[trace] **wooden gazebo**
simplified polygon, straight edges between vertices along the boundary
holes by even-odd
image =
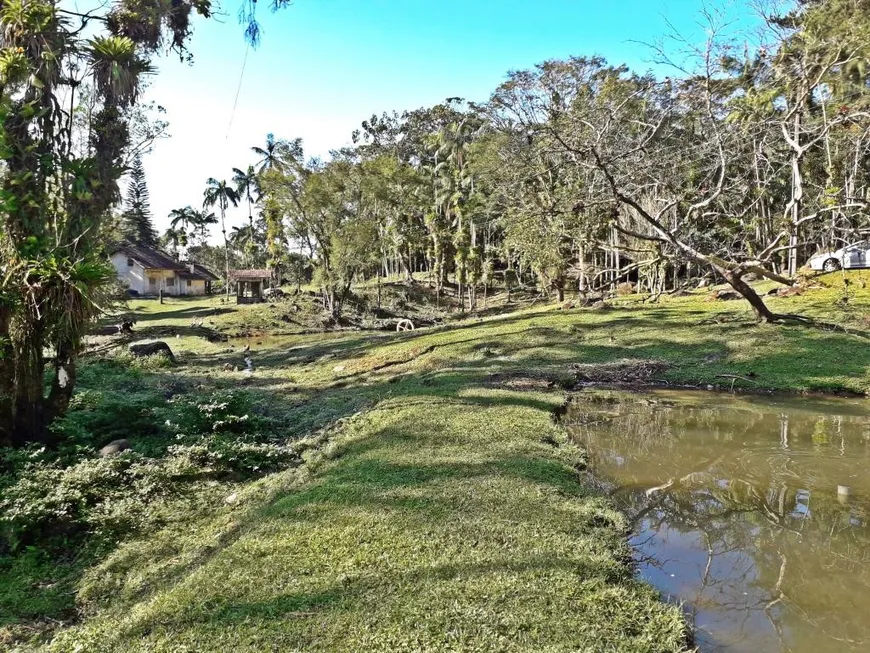
[[[235,283],[237,304],[248,304],[259,303],[263,301],[263,291],[267,283],[271,281],[272,277],[271,271],[267,269],[243,269],[243,270],[230,270],[230,281]]]

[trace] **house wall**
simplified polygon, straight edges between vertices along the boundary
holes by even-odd
[[[111,262],[115,269],[119,279],[127,285],[130,289],[143,294],[147,294],[148,290],[148,283],[145,274],[145,270],[139,263],[134,261],[132,266],[128,266],[128,256],[122,252],[117,252],[111,256]]]
[[[146,273],[149,277],[155,279],[155,283],[151,285],[149,280],[149,287],[159,289],[162,287],[164,295],[174,296],[184,294],[183,288],[180,280],[176,272],[171,270],[148,270]],[[155,294],[158,290],[153,290],[149,294]]]
[[[176,272],[171,270],[149,269],[144,271],[144,289],[141,294],[152,295],[157,295],[162,290],[164,295],[172,296],[182,294],[181,287]]]
[[[162,288],[164,295],[172,296],[187,295],[194,295],[201,296],[206,294],[206,284],[204,280],[181,278],[174,270],[145,269],[138,262],[134,261],[132,266],[128,265],[128,256],[122,252],[118,252],[111,256],[111,262],[116,271],[118,278],[131,289],[142,295],[157,295]]]
[[[157,295],[162,288],[164,295],[177,295],[184,294],[187,286],[182,286],[181,281],[174,270],[145,269],[138,262],[134,261],[132,266],[128,265],[128,256],[122,252],[118,252],[111,256],[111,261],[119,278],[127,284],[129,288],[143,295]]]
[[[194,295],[198,296],[206,294],[206,284],[204,280],[187,280],[187,295]]]

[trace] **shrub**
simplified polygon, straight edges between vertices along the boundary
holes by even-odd
[[[219,471],[229,471],[246,476],[276,470],[299,461],[295,446],[275,441],[271,435],[272,425],[268,420],[254,413],[248,397],[245,393],[219,392],[204,398],[179,397],[173,402],[176,422],[169,420],[169,427],[176,432],[177,446],[172,447],[172,455],[186,457],[200,466]]]
[[[616,290],[616,294],[619,296],[623,296],[630,295],[635,293],[635,284],[630,282],[624,282],[617,285]]]
[[[216,433],[241,433],[265,426],[260,419],[251,420],[251,406],[248,396],[242,393],[224,392],[216,392],[206,397],[177,396],[171,400],[172,407],[170,414],[168,426],[180,436]]]
[[[140,489],[131,477],[130,469],[137,457],[131,453],[115,458],[86,459],[65,468],[57,462],[38,461],[28,464],[20,471],[16,483],[7,488],[0,500],[0,525],[5,539],[13,549],[36,540],[70,535],[80,530],[87,530],[109,536],[118,530],[125,530],[125,524],[108,524],[97,517],[102,507],[128,495],[138,495]],[[140,504],[149,497],[139,496]]]
[[[111,440],[129,437],[134,434],[141,437],[157,435],[161,431],[160,422],[155,416],[156,399],[153,393],[129,393],[85,391],[70,411],[53,425],[53,429],[64,447],[78,445],[97,448]]]
[[[253,414],[249,396],[244,393],[221,392],[202,397],[179,396],[149,407],[147,397],[79,397],[76,409],[58,427],[69,441],[62,453],[36,448],[4,451],[0,463],[0,539],[7,548],[18,549],[24,545],[86,535],[112,541],[155,524],[161,503],[191,488],[191,484],[203,479],[235,479],[259,475],[299,463],[298,445],[275,440],[271,433],[271,422]],[[116,410],[117,435],[126,435],[140,427],[155,433],[160,418],[167,435],[166,443],[153,458],[130,450],[112,458],[96,458],[93,442],[111,431],[107,419]],[[96,422],[99,436],[86,427]]]

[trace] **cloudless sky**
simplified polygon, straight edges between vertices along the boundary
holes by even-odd
[[[525,69],[547,59],[579,55],[600,55],[643,72],[653,67],[651,50],[637,42],[651,42],[669,32],[668,21],[684,33],[703,40],[700,18],[703,0],[314,0],[296,0],[292,6],[273,14],[262,0],[257,13],[263,28],[261,47],[249,51],[236,111],[232,112],[246,50],[242,28],[237,21],[238,0],[225,0],[224,18],[196,21],[190,46],[195,59],[192,65],[180,63],[176,57],[163,58],[146,96],[165,107],[171,138],[158,142],[144,161],[156,223],[161,233],[168,225],[167,212],[188,204],[200,206],[207,177],[230,178],[232,167],[244,168],[256,160],[249,147],[263,143],[269,131],[281,138],[303,137],[306,154],[326,157],[329,151],[346,145],[361,121],[375,113],[428,106],[453,96],[484,102],[509,70]],[[233,210],[229,224],[241,224],[247,212]],[[742,11],[732,5],[729,13]]]

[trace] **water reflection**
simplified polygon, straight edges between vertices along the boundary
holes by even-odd
[[[579,395],[566,416],[572,432],[587,447],[594,471],[614,484],[613,497],[634,520],[633,538],[642,575],[666,594],[683,603],[694,622],[701,651],[778,651],[819,653],[870,650],[870,530],[867,517],[870,510],[870,419],[865,402],[747,398],[694,393],[657,392],[643,396],[598,392]]]

